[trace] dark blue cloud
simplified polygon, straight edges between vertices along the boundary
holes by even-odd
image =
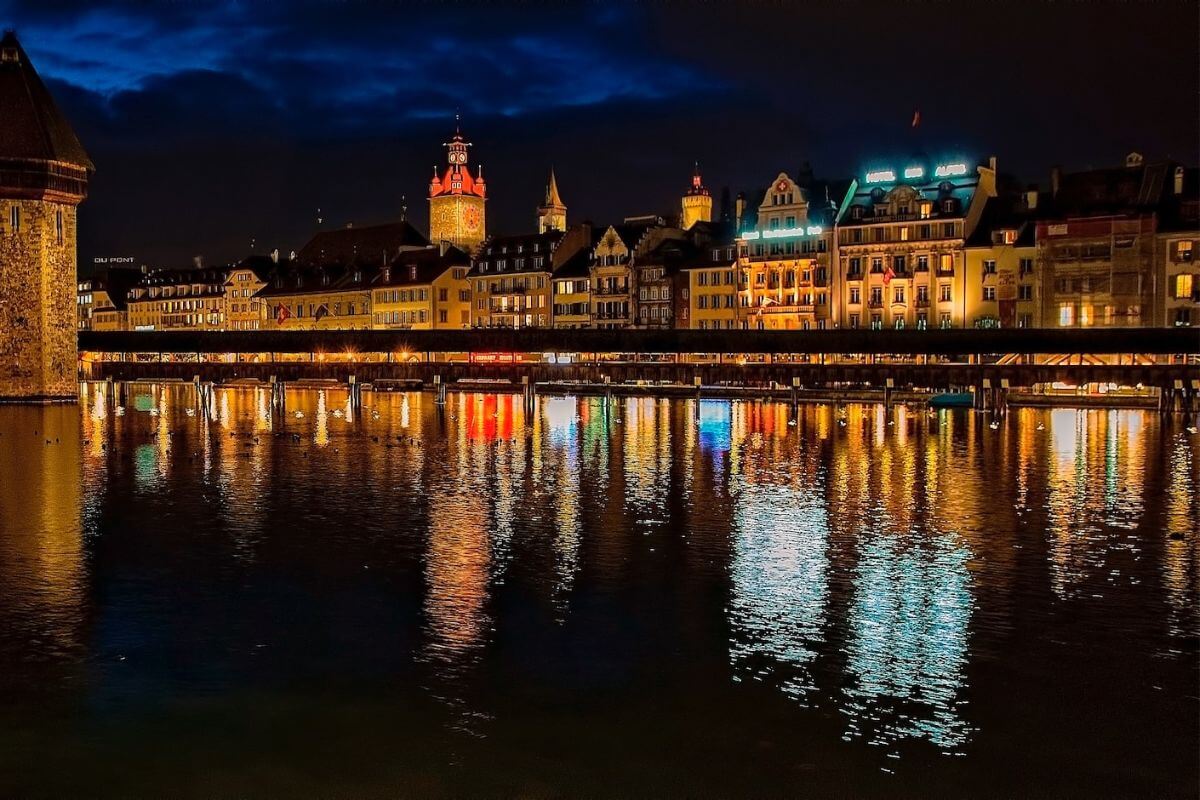
[[[82,255],[133,254],[150,262],[179,263],[198,252],[220,260],[240,256],[250,244],[297,248],[312,229],[318,206],[328,221],[371,220],[397,215],[405,195],[413,222],[424,224],[426,180],[457,109],[490,182],[489,229],[528,229],[548,168],[555,166],[572,219],[614,220],[625,214],[673,211],[696,158],[710,186],[749,190],[806,160],[823,176],[851,175],[865,163],[917,148],[933,153],[998,155],[1000,166],[1028,180],[1043,180],[1051,163],[1072,167],[1116,163],[1129,149],[1195,161],[1200,128],[1200,77],[1186,66],[1200,59],[1193,0],[1165,0],[1152,4],[1097,0],[1087,5],[1018,0],[1005,6],[858,0],[793,3],[613,3],[344,0],[0,0],[0,27],[14,27],[99,166],[81,221]],[[1119,57],[1097,58],[1097,43],[1119,42]],[[925,121],[915,135],[907,125],[916,107]]]

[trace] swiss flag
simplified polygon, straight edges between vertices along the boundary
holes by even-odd
[[[891,266],[888,266],[883,275],[883,281],[885,286],[889,284],[891,280],[895,277],[895,272]]]

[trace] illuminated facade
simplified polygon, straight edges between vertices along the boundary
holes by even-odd
[[[560,197],[554,172],[551,170],[543,204],[538,209],[537,213],[538,233],[545,233],[549,231],[565,232],[567,228],[567,208]]]
[[[368,329],[372,327],[370,303],[372,272],[361,266],[346,268],[335,266],[319,268],[296,265],[290,269],[279,271],[258,294],[262,330],[343,330]]]
[[[686,309],[681,308],[677,320],[676,327],[704,330],[731,330],[739,327],[738,290],[738,278],[739,270],[736,244],[732,242],[714,244],[702,250],[697,260],[683,267],[682,271],[686,278],[686,287],[682,291]]]
[[[703,184],[698,163],[696,163],[691,184],[681,200],[681,208],[680,227],[685,230],[689,229],[697,222],[712,222],[712,198],[710,192]]]
[[[1156,260],[1160,266],[1163,277],[1161,323],[1167,327],[1200,326],[1200,257],[1197,252],[1200,248],[1200,170],[1176,165],[1172,171],[1172,184],[1171,195],[1161,216],[1156,251]]]
[[[1038,207],[1038,193],[1030,192],[1018,199],[995,197],[988,200],[981,219],[967,242],[965,250],[965,324],[969,327],[1041,327],[1041,285],[1036,268],[1035,217]]]
[[[106,269],[88,278],[81,278],[77,287],[77,323],[79,330],[116,331],[127,329],[126,301],[129,289],[141,278],[142,272],[132,269]]]
[[[259,291],[267,285],[272,272],[277,266],[277,253],[270,258],[252,257],[244,260],[230,270],[225,282],[225,306],[224,311],[225,329],[235,331],[259,330],[262,324],[261,302],[257,295]]]
[[[590,240],[601,232],[587,226],[589,245],[580,247],[552,275],[553,327],[560,328],[590,328],[591,316],[591,271],[593,263],[593,248],[595,243]]]
[[[538,234],[493,237],[483,245],[473,259],[468,278],[472,295],[471,326],[476,327],[550,327],[552,314],[551,285],[555,252],[564,235],[557,230]]]
[[[93,164],[66,120],[62,116],[12,31],[0,37],[0,333],[0,399],[77,399],[77,278],[76,213],[78,204],[85,198]]]
[[[471,293],[467,276],[471,261],[465,252],[452,247],[443,253],[436,247],[430,246],[424,250],[406,252],[378,272],[371,284],[371,311],[373,327],[377,329],[467,329],[471,323]]]
[[[965,244],[977,225],[987,200],[995,195],[995,160],[975,168],[965,162],[931,163],[919,159],[868,171],[862,180],[853,181],[839,212],[837,238],[838,272],[838,304],[844,310],[840,325],[853,328],[956,327],[967,325],[968,307]]]
[[[128,328],[134,331],[207,330],[224,330],[226,321],[226,282],[230,271],[221,269],[192,269],[188,270],[161,270],[148,273],[130,289],[127,300]]]
[[[591,304],[592,326],[598,328],[629,327],[636,320],[634,262],[639,247],[649,230],[663,227],[663,219],[656,217],[626,218],[624,224],[609,226],[594,245],[591,269]]]
[[[836,325],[837,309],[833,299],[833,226],[836,210],[826,196],[812,197],[809,190],[781,171],[772,182],[754,216],[755,224],[739,232],[738,287],[738,306],[742,327],[751,329],[794,330],[825,329]]]
[[[451,141],[446,143],[448,166],[440,172],[436,166],[429,190],[430,239],[434,244],[448,243],[466,252],[472,252],[486,239],[486,224],[485,211],[486,189],[481,166],[472,174],[467,163],[470,144],[457,128]]]
[[[1051,213],[1037,224],[1037,265],[1043,288],[1042,319],[1046,327],[1136,327],[1156,324],[1166,279],[1161,260],[1156,258],[1164,206],[1172,197],[1173,165],[1163,162],[1146,164],[1139,153],[1130,153],[1121,167],[1066,174],[1051,174]]]

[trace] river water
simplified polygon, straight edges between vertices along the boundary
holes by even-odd
[[[1200,729],[1197,584],[1200,579],[1200,438],[1178,420],[1138,411],[1015,410],[999,424],[969,411],[803,406],[794,421],[786,403],[544,397],[527,413],[517,395],[451,394],[444,408],[422,393],[370,395],[355,409],[343,390],[291,390],[281,412],[262,389],[218,389],[202,403],[191,386],[132,385],[119,410],[98,387],[86,387],[78,407],[0,407],[0,796],[839,796],[1197,796]]]

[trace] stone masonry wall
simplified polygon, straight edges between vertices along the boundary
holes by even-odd
[[[0,199],[0,400],[25,399],[73,399],[77,397],[77,359],[75,319],[76,254],[76,207],[71,204],[44,201]],[[21,213],[20,231],[11,230],[11,207],[18,205]],[[62,212],[63,228],[62,244],[58,242],[56,212]]]

